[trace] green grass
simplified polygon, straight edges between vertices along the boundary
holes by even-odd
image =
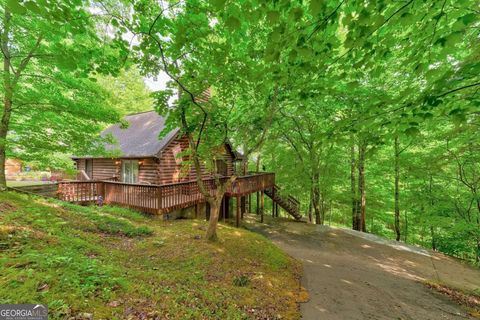
[[[39,185],[51,183],[48,181],[7,181],[7,186],[10,187],[17,187],[26,186]]]
[[[52,320],[75,317],[83,313],[91,313],[96,318],[139,318],[144,316],[174,319],[226,319],[273,318],[298,319],[299,281],[299,265],[262,236],[223,224],[219,226],[220,242],[212,243],[196,238],[204,234],[205,222],[197,220],[162,221],[159,217],[146,216],[130,210],[106,206],[102,208],[85,207],[8,192],[0,194],[0,303],[47,303]]]

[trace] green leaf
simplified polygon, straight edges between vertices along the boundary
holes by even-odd
[[[27,11],[27,9],[21,5],[20,4],[18,0],[7,0],[7,7],[9,8],[12,13],[21,14],[25,14]]]
[[[312,15],[315,16],[319,15],[321,13],[323,4],[325,2],[322,0],[311,0],[309,5],[309,9],[310,9]]]
[[[278,11],[276,11],[270,10],[272,11],[268,11],[266,17],[267,21],[271,23],[275,23],[279,20],[280,14]]]
[[[233,16],[230,16],[226,19],[225,24],[227,27],[228,28],[232,30],[236,30],[240,28],[241,24],[240,20],[237,18]]]
[[[470,13],[465,15],[460,18],[462,21],[466,26],[478,20],[475,13]]]
[[[290,12],[290,15],[294,21],[298,21],[302,18],[303,14],[303,9],[301,8],[292,8]]]
[[[410,127],[404,131],[405,134],[409,136],[414,136],[419,134],[420,132],[420,130],[416,127]]]
[[[38,14],[42,14],[43,13],[39,6],[34,2],[33,1],[29,1],[25,3],[25,7],[29,10]]]
[[[222,9],[225,7],[226,0],[210,0],[210,4],[217,10],[221,10]]]

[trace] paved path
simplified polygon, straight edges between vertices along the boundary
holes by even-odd
[[[472,319],[465,310],[444,296],[426,288],[422,281],[439,281],[449,285],[469,289],[480,288],[480,271],[462,264],[451,258],[425,250],[403,245],[374,236],[362,234],[352,231],[292,222],[281,222],[274,225],[260,224],[247,219],[247,227],[264,234],[292,256],[302,261],[304,266],[303,286],[309,291],[310,301],[301,305],[301,311],[304,319],[430,319],[434,320],[447,319]]]

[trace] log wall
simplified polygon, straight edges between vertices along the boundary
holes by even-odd
[[[173,141],[159,154],[158,158],[150,158],[134,159],[140,161],[138,183],[143,184],[166,184],[190,181],[196,180],[196,173],[193,165],[188,162],[187,155],[181,159],[175,156],[178,154],[184,152],[188,149],[188,139],[185,137]],[[114,179],[121,181],[121,159],[98,158],[93,160],[93,180],[110,180]],[[234,173],[233,158],[233,154],[224,147],[218,152],[227,165],[227,175],[231,175]],[[77,171],[86,170],[86,163],[85,159],[76,159]],[[211,178],[211,174],[207,173],[204,166],[202,166],[203,173],[203,179]],[[77,175],[77,179],[82,180],[81,175]]]

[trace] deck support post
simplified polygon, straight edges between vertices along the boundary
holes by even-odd
[[[157,188],[157,205],[158,209],[157,211],[160,215],[162,212],[162,190],[161,188]]]
[[[256,213],[257,215],[260,214],[259,201],[259,193],[257,190],[256,195]]]
[[[261,197],[260,198],[260,207],[261,223],[265,222],[264,221],[264,192],[263,189],[260,193]]]
[[[246,212],[246,200],[245,196],[242,196],[241,199],[241,219],[245,218],[244,217],[244,213]]]
[[[230,197],[226,196],[225,197],[225,215],[226,219],[229,219],[230,217]]]
[[[210,217],[210,204],[207,200],[205,208],[206,212],[206,221],[209,221]]]
[[[226,216],[226,200],[225,196],[224,196],[221,202],[221,210],[222,214],[223,222],[225,222]]]
[[[199,215],[199,204],[197,204],[199,203],[195,204],[195,219],[197,219]]]
[[[239,227],[240,225],[240,198],[238,195],[236,198],[236,227]]]
[[[251,198],[251,193],[249,193],[248,196],[248,213],[251,213],[252,211],[251,201],[252,197]]]
[[[275,203],[276,210],[275,208],[276,214],[277,219],[279,216],[279,208],[278,203]]]
[[[274,219],[275,215],[275,199],[274,201],[275,193],[275,188],[272,187],[272,216]]]

